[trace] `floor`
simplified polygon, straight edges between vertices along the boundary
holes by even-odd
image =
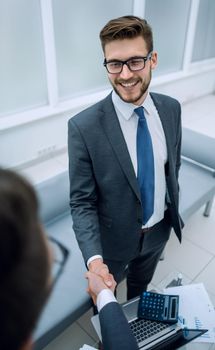
[[[184,284],[192,282],[203,282],[214,305],[215,305],[215,280],[214,276],[215,266],[215,203],[214,203],[210,217],[207,218],[202,215],[203,208],[193,215],[186,224],[183,233],[183,241],[180,246],[174,234],[172,234],[165,251],[165,257],[164,261],[160,261],[154,276],[151,287],[160,290],[168,284],[180,272],[182,275]],[[215,95],[210,95],[182,106],[182,122],[184,126],[215,137],[215,115],[211,112],[215,110]],[[96,347],[98,339],[89,319],[92,315],[92,310],[90,310],[45,348],[43,350],[77,350],[85,343]],[[27,169],[23,169],[23,173],[28,176],[35,182],[50,176],[60,171],[67,166],[67,156],[65,154],[45,162]],[[186,349],[195,350],[200,349],[215,350],[215,344],[206,345],[195,343],[186,346]],[[119,287],[118,296],[119,301],[125,301],[125,285],[123,281]]]

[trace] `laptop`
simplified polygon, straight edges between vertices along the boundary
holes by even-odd
[[[161,322],[139,319],[137,316],[138,305],[139,301],[139,296],[122,304],[122,308],[137,342],[139,349],[144,350],[172,350],[177,349],[203,334],[208,331],[205,329],[194,329],[182,328],[178,323],[174,324],[170,324]],[[94,327],[101,341],[101,333],[98,314],[91,318]]]

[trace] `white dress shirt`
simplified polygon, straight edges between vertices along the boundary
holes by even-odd
[[[154,211],[148,222],[142,228],[150,227],[162,220],[164,216],[164,212],[166,208],[165,203],[166,187],[165,172],[165,168],[164,166],[167,160],[167,152],[166,141],[162,125],[157,110],[149,93],[148,93],[142,105],[144,108],[144,113],[152,141],[154,160],[155,182],[154,205]],[[138,116],[133,110],[139,106],[130,103],[124,102],[113,90],[112,97],[113,104],[120,124],[120,125],[128,150],[133,166],[136,176],[137,174],[137,165],[136,142],[136,138],[138,122]],[[94,255],[87,262],[88,267],[90,262],[97,258],[103,258],[99,255]]]
[[[153,214],[144,227],[150,227],[162,220],[164,216],[165,206],[166,185],[165,174],[165,170],[164,166],[167,160],[167,150],[165,137],[161,121],[155,106],[149,94],[148,94],[142,105],[144,108],[144,113],[152,141],[154,159],[155,181],[154,208]],[[137,174],[137,164],[136,143],[136,139],[138,120],[138,116],[133,110],[139,106],[124,102],[114,91],[112,94],[112,99],[127,146],[134,169],[136,176]]]
[[[111,302],[117,302],[117,301],[113,293],[110,289],[104,289],[98,294],[96,303],[97,305],[98,312],[107,304]]]

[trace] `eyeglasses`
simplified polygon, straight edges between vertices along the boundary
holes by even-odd
[[[68,258],[69,254],[69,250],[65,247],[58,241],[52,237],[49,237],[49,243],[51,247],[53,256],[53,261],[51,275],[52,273],[52,287],[54,286],[62,273]]]
[[[146,65],[147,60],[151,59],[152,55],[152,52],[151,52],[145,57],[132,57],[125,61],[117,60],[112,60],[108,61],[105,59],[103,64],[106,68],[109,74],[119,74],[122,72],[124,64],[126,64],[130,71],[139,71],[145,68],[145,63]]]

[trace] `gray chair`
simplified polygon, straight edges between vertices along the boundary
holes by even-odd
[[[182,149],[182,164],[179,176],[179,181],[181,193],[180,196],[180,204],[179,209],[183,219],[186,222],[188,218],[204,205],[205,205],[204,215],[209,216],[215,193],[215,139],[195,131],[189,129],[183,128]]]

